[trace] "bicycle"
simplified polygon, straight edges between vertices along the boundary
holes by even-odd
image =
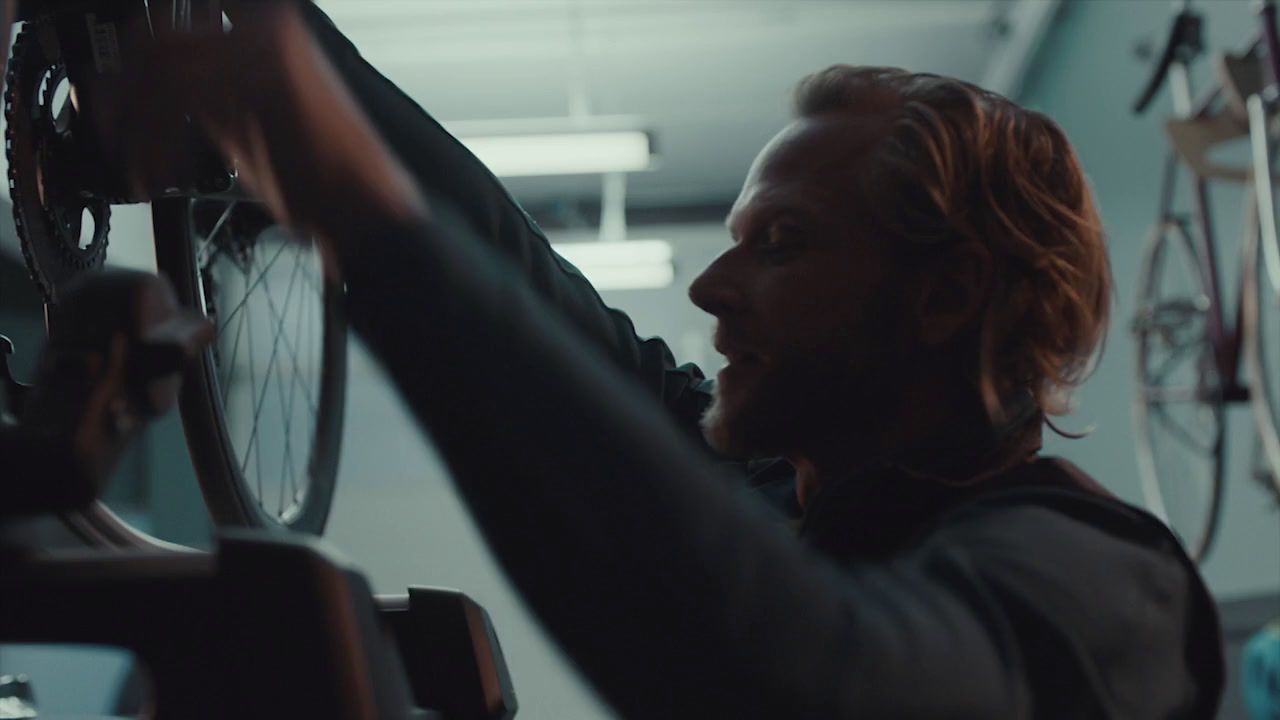
[[[1280,243],[1276,233],[1271,172],[1254,173],[1253,168],[1273,166],[1279,132],[1270,113],[1280,96],[1280,46],[1277,42],[1275,3],[1267,0],[1258,3],[1259,34],[1242,54],[1217,57],[1218,82],[1197,98],[1192,91],[1189,68],[1204,52],[1203,18],[1182,2],[1156,68],[1132,109],[1143,114],[1170,76],[1176,115],[1165,124],[1171,146],[1163,176],[1157,220],[1147,240],[1139,276],[1137,308],[1131,327],[1138,344],[1136,371],[1139,390],[1133,402],[1139,472],[1145,501],[1182,539],[1193,559],[1203,561],[1212,545],[1220,521],[1227,405],[1248,402],[1252,406],[1258,438],[1254,453],[1254,476],[1280,497],[1280,434],[1280,386],[1270,382],[1274,359],[1264,340],[1276,338],[1275,319],[1264,318],[1280,295]],[[1208,194],[1210,180],[1244,185],[1247,208],[1241,248],[1241,275],[1234,317],[1227,318]],[[1250,138],[1251,165],[1240,169],[1209,159],[1209,149],[1231,140]],[[1176,183],[1182,165],[1191,175],[1192,213],[1175,211]],[[1242,383],[1241,359],[1248,368],[1250,384]]]
[[[50,344],[40,365],[79,371],[93,366],[121,328],[147,329],[128,357],[129,393],[173,372],[190,348],[191,317],[166,315],[172,307],[131,286],[163,287],[151,276],[135,273],[99,274],[91,295],[69,283],[104,266],[111,205],[151,202],[158,269],[169,276],[182,302],[217,322],[220,339],[188,369],[178,405],[210,513],[218,523],[321,533],[332,501],[342,423],[347,348],[342,285],[324,257],[280,227],[238,187],[236,176],[196,134],[176,152],[195,161],[158,192],[137,191],[92,133],[92,83],[113,62],[128,63],[134,55],[116,31],[132,18],[166,18],[172,31],[226,21],[215,0],[52,0],[18,7],[23,25],[11,53],[4,101],[11,195],[24,258],[45,303]],[[129,650],[125,673],[113,664],[107,683],[116,682],[115,713],[160,718],[226,717],[231,714],[327,717],[514,718],[519,705],[494,625],[485,609],[460,591],[412,586],[400,594],[374,596],[362,575],[308,539],[225,529],[208,552],[172,545],[140,533],[100,504],[75,513],[103,475],[92,467],[93,488],[70,472],[36,478],[70,442],[57,434],[26,457],[7,459],[15,480],[40,481],[37,492],[0,505],[0,594],[9,599],[0,622],[0,641],[65,649],[72,665],[53,668],[78,680],[96,669],[73,645],[83,644]],[[285,498],[274,504],[251,460],[262,458],[263,398],[278,390],[286,425],[299,387],[315,405],[305,412],[305,489],[297,493],[297,466],[269,488]],[[0,334],[0,429],[21,441],[67,425],[64,412],[49,412],[47,388],[65,388],[67,374],[39,373],[35,388],[13,378],[6,363],[13,345]],[[238,348],[256,338],[248,320],[259,309],[270,315],[271,360],[285,342],[290,365],[266,366],[262,385],[249,377],[249,415],[236,415],[234,394],[244,381]],[[24,717],[36,712],[29,679],[0,675],[0,704]],[[281,305],[275,305],[270,273],[282,259],[294,261]],[[314,302],[290,312],[295,287]],[[313,324],[312,361],[304,360],[307,322]],[[75,395],[53,409],[83,411]],[[57,531],[57,514],[79,538]],[[293,439],[286,428],[281,450],[288,454]],[[137,315],[121,309],[137,301]]]
[[[240,189],[234,168],[226,166],[193,129],[189,144],[173,151],[192,161],[158,192],[132,189],[119,159],[94,136],[92,87],[140,56],[123,27],[142,21],[153,37],[158,32],[226,28],[230,22],[216,0],[63,0],[43,3],[22,2],[16,14],[23,26],[12,47],[4,100],[10,190],[23,257],[48,307],[55,305],[70,279],[104,266],[112,205],[150,202],[157,269],[171,279],[183,304],[197,309],[217,324],[218,340],[187,370],[179,405],[187,443],[210,514],[217,524],[274,527],[319,534],[326,523],[334,493],[345,399],[347,332],[343,311],[343,287],[314,246],[292,238]],[[71,524],[97,541],[115,544],[149,542],[100,504]]]

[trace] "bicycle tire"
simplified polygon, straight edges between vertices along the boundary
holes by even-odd
[[[1173,529],[1194,561],[1201,562],[1211,549],[1219,523],[1223,485],[1223,464],[1226,416],[1224,392],[1220,382],[1207,323],[1210,304],[1199,262],[1186,227],[1177,220],[1158,222],[1148,238],[1139,277],[1137,307],[1132,329],[1137,342],[1136,367],[1137,391],[1134,396],[1133,409],[1139,475],[1144,499],[1149,509]],[[1169,263],[1179,263],[1184,269],[1180,276]],[[1184,417],[1173,417],[1174,412],[1191,416],[1192,424]],[[1169,287],[1181,281],[1181,289]],[[1177,375],[1170,382],[1170,370]]]
[[[1253,475],[1280,500],[1280,383],[1275,382],[1273,372],[1278,366],[1275,362],[1280,347],[1268,347],[1267,339],[1273,342],[1280,337],[1276,322],[1280,317],[1280,293],[1273,286],[1268,276],[1262,238],[1256,223],[1252,223],[1245,239],[1241,294],[1241,329],[1246,365],[1250,380],[1250,400],[1266,472]],[[1265,330],[1269,325],[1272,329],[1269,333]]]
[[[273,510],[264,503],[261,473],[256,485],[248,479],[248,454],[242,456],[232,428],[237,422],[227,410],[227,379],[235,370],[237,357],[219,358],[220,339],[200,354],[187,371],[179,399],[179,408],[189,449],[209,511],[216,524],[285,529],[319,535],[324,529],[334,496],[345,405],[347,334],[344,310],[344,289],[322,253],[318,262],[325,264],[322,282],[322,338],[320,344],[319,386],[305,473],[308,484],[305,491],[287,514]],[[152,203],[157,268],[170,277],[181,302],[210,316],[215,303],[206,297],[207,281],[196,247],[200,239],[193,211],[200,199],[162,199]],[[259,398],[253,438],[257,437],[257,414],[263,401]],[[259,461],[265,442],[256,444]],[[246,294],[256,289],[246,282]],[[244,310],[243,316],[252,317],[252,309]],[[282,497],[285,490],[283,477],[280,484]],[[254,452],[252,438],[247,452]],[[265,268],[259,283],[267,278]],[[283,313],[288,314],[287,298]],[[257,389],[251,388],[250,401]]]

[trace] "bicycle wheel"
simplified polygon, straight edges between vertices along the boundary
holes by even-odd
[[[343,309],[343,287],[315,245],[293,237],[255,205],[245,201],[185,198],[157,200],[152,209],[158,268],[171,278],[181,301],[202,311],[217,326],[217,339],[188,373],[178,402],[189,447],[210,512],[219,524],[280,527],[317,534],[323,530],[332,502],[339,456],[346,381],[346,327]]]
[[[1245,357],[1250,380],[1250,398],[1263,460],[1251,475],[1280,500],[1280,402],[1280,384],[1274,377],[1280,352],[1280,295],[1269,276],[1262,239],[1254,222],[1245,238],[1242,286],[1242,329]]]
[[[1137,392],[1133,403],[1139,475],[1148,508],[1169,525],[1195,560],[1203,560],[1212,543],[1218,522],[1222,488],[1224,429],[1224,396],[1207,327],[1211,303],[1191,239],[1182,223],[1170,221],[1157,225],[1148,241],[1141,270],[1137,308],[1132,327],[1137,343]]]

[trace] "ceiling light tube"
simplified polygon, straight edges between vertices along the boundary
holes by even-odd
[[[579,268],[592,286],[601,291],[619,290],[660,289],[670,287],[674,281],[674,267],[669,264]]]
[[[556,252],[578,268],[598,290],[651,289],[669,287],[674,281],[673,251],[669,242],[661,240],[633,240],[635,241],[558,243],[553,245]]]
[[[652,148],[649,133],[639,130],[615,130],[609,131],[556,132],[466,137],[460,140],[498,177],[521,177],[634,172],[650,169],[652,160]]]
[[[556,243],[552,246],[560,255],[576,265],[605,266],[670,263],[674,255],[670,243],[664,240],[625,240],[627,241],[605,242],[588,241],[582,242]]]

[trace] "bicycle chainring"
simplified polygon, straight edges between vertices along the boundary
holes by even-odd
[[[61,109],[53,107],[59,87],[67,78],[51,27],[32,21],[20,32],[13,45],[4,97],[9,185],[16,229],[28,269],[46,302],[54,303],[65,284],[85,271],[101,267],[105,261],[111,204],[74,188],[76,154],[73,150],[75,123],[73,98],[66,98]],[[93,219],[93,235],[84,244],[81,239],[82,219],[86,213]]]

